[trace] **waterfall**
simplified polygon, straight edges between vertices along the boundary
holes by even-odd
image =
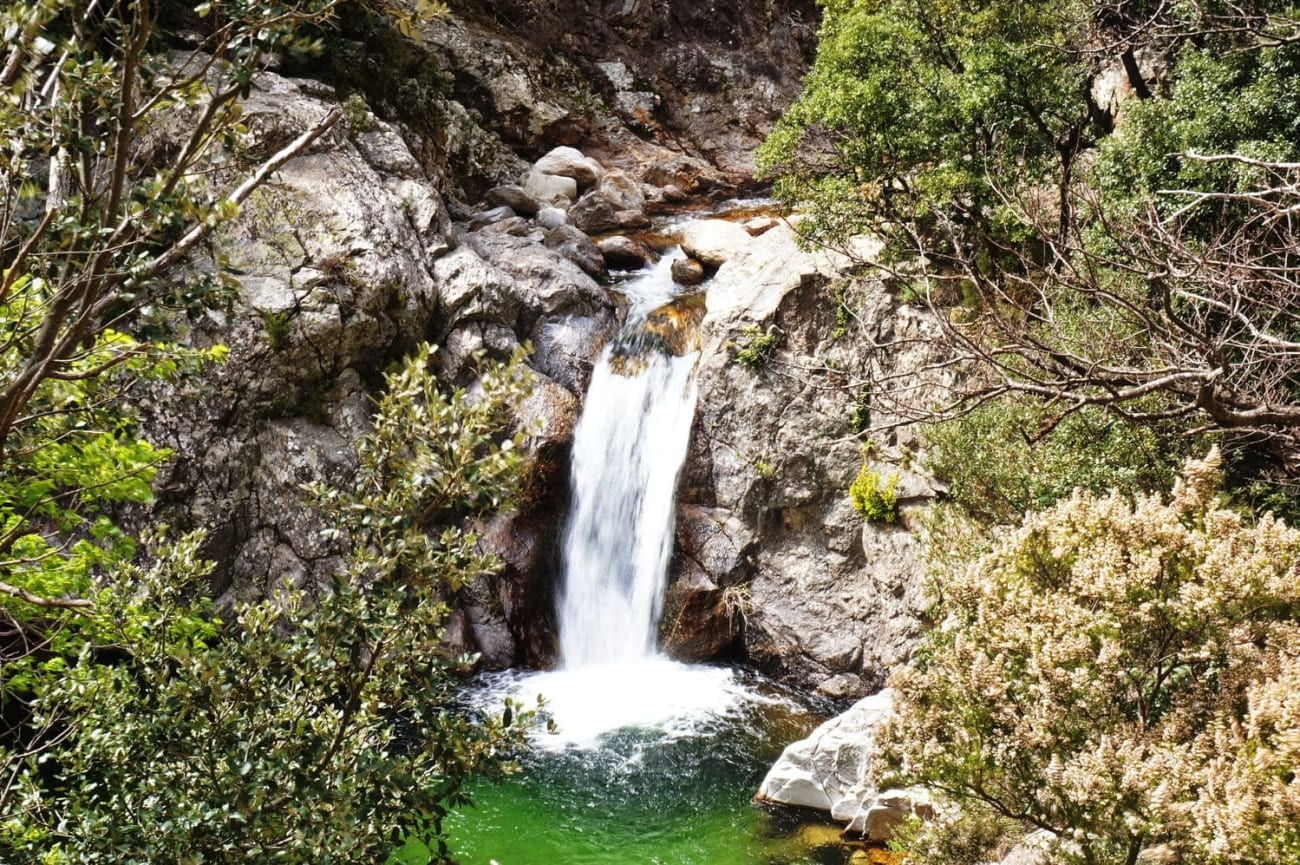
[[[573,443],[572,508],[563,546],[563,585],[559,608],[561,663],[564,670],[648,660],[656,655],[656,631],[667,568],[672,551],[676,479],[686,455],[697,396],[694,373],[698,352],[675,355],[668,346],[682,347],[691,340],[681,338],[682,322],[670,314],[666,329],[661,304],[672,292],[669,255],[658,266],[626,287],[630,305],[627,325],[598,358]]]

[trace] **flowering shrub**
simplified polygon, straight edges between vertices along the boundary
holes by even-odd
[[[1300,533],[1267,514],[1252,522],[1213,498],[1220,458],[1215,450],[1205,460],[1189,462],[1171,497],[1076,494],[998,539],[992,550],[936,586],[945,622],[928,636],[914,667],[894,677],[902,695],[900,715],[888,733],[885,757],[893,769],[949,797],[960,811],[1010,817],[1050,838],[1049,862],[1091,863],[1182,862],[1275,864],[1300,858],[1300,781],[1295,774],[1300,745],[1300,622]],[[943,861],[942,826],[916,837],[914,855],[922,861]]]

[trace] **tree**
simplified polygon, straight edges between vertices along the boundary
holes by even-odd
[[[168,375],[205,357],[168,347],[161,321],[172,308],[220,304],[229,296],[218,282],[180,283],[166,279],[168,270],[214,230],[277,168],[333,126],[340,113],[332,111],[280,152],[250,163],[239,151],[239,98],[272,51],[308,50],[312,44],[294,35],[298,27],[326,20],[334,0],[199,5],[204,34],[187,50],[173,54],[158,27],[159,7],[153,2],[40,1],[6,4],[0,26],[13,33],[0,62],[0,271],[0,520],[0,592],[45,609],[78,608],[79,600],[63,598],[85,590],[95,542],[110,527],[96,522],[98,505],[147,498],[152,467],[163,455],[136,438],[122,397],[140,375]],[[173,141],[161,132],[184,117],[185,135]],[[214,155],[224,150],[223,170],[214,171]]]
[[[499,428],[503,406],[521,387],[517,369],[486,368],[476,396],[441,393],[427,371],[427,348],[391,379],[353,489],[313,491],[354,552],[330,586],[285,589],[273,599],[217,611],[202,593],[208,565],[196,559],[198,538],[131,537],[113,522],[117,506],[150,501],[153,470],[168,454],[141,439],[130,394],[142,377],[174,377],[225,355],[221,348],[201,353],[168,344],[169,323],[189,310],[226,303],[233,284],[227,276],[184,282],[171,271],[281,165],[331,129],[341,112],[332,110],[277,153],[249,150],[240,121],[240,97],[273,54],[311,52],[317,42],[297,34],[330,19],[336,0],[253,0],[195,5],[133,0],[29,0],[0,8],[0,268],[0,835],[0,858],[7,862],[220,862],[256,856],[288,862],[377,861],[401,841],[441,845],[440,815],[463,800],[462,786],[471,773],[502,770],[526,720],[479,719],[456,705],[440,638],[447,594],[490,564],[476,550],[469,520],[506,505],[516,464],[512,441]],[[185,37],[167,31],[163,21],[184,26]]]
[[[813,208],[806,235],[814,242],[839,243],[853,231],[878,230],[891,241],[878,264],[904,300],[933,310],[954,351],[947,363],[971,369],[940,401],[916,402],[908,373],[882,371],[863,387],[894,424],[957,419],[996,399],[1035,402],[1044,416],[1036,438],[1076,412],[1100,410],[1112,419],[1154,427],[1170,423],[1262,457],[1250,471],[1284,481],[1300,471],[1300,392],[1296,382],[1295,207],[1300,46],[1295,11],[1290,3],[1079,4],[898,4],[862,1],[828,3],[824,42],[804,96],[765,146],[763,164],[779,175],[778,188],[791,203]],[[1120,67],[1135,96],[1106,112],[1095,101],[1092,86],[1108,63]],[[1139,69],[1138,55],[1156,60]]]
[[[1102,496],[1081,492],[1026,520],[975,562],[937,582],[943,625],[926,636],[915,667],[896,676],[901,715],[889,732],[886,751],[909,780],[942,792],[958,806],[949,822],[980,822],[988,814],[1047,832],[1053,841],[1048,861],[1066,863],[1275,863],[1295,858],[1300,784],[1290,760],[1300,728],[1290,691],[1300,631],[1300,532],[1267,515],[1250,521],[1213,497],[1221,462],[1216,451],[1203,461],[1190,462],[1168,500],[1156,495]],[[922,835],[920,854],[942,862],[943,825]]]
[[[0,820],[0,852],[8,863],[143,863],[279,861],[288,863],[379,862],[402,842],[445,858],[441,821],[448,808],[467,802],[464,786],[472,776],[505,772],[532,716],[513,707],[502,717],[483,717],[457,704],[454,670],[470,661],[448,657],[441,640],[449,593],[492,567],[469,524],[504,507],[519,477],[517,440],[502,432],[509,407],[528,386],[521,361],[484,367],[474,393],[442,393],[429,370],[432,350],[425,346],[388,378],[371,433],[358,447],[359,470],[347,488],[316,486],[309,492],[352,551],[341,571],[318,593],[285,585],[274,597],[217,612],[201,590],[209,566],[196,558],[199,535],[160,545],[148,565],[122,567],[96,596],[83,631],[90,636],[77,659],[49,681],[34,702],[35,722],[60,728],[58,739],[14,768]]]

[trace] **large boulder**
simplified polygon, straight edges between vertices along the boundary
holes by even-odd
[[[752,238],[742,225],[721,219],[706,219],[691,223],[682,231],[680,242],[683,250],[688,256],[712,267],[719,267],[748,247]]]
[[[749,536],[762,539],[739,556],[700,563],[714,585],[745,589],[744,650],[750,661],[808,687],[849,695],[879,687],[893,668],[906,661],[922,629],[926,606],[917,542],[909,530],[910,508],[920,506],[933,494],[925,479],[904,465],[903,447],[917,444],[899,437],[877,439],[875,446],[888,472],[897,471],[908,496],[901,524],[870,524],[853,510],[847,491],[863,464],[861,425],[865,418],[888,422],[887,406],[872,405],[866,384],[886,361],[900,369],[920,369],[935,358],[936,324],[917,311],[896,303],[879,280],[853,276],[851,259],[800,249],[792,229],[782,224],[753,239],[745,233],[745,244],[706,285],[697,416],[681,485],[682,515],[694,507],[724,513]],[[737,361],[739,352],[758,338],[771,341],[765,353],[747,364]],[[896,338],[907,340],[908,349],[877,356],[863,348]],[[926,386],[927,376],[917,373],[916,386]]]
[[[575,181],[580,190],[588,189],[599,184],[604,171],[599,163],[589,158],[573,147],[561,146],[555,148],[534,163],[534,170],[543,174],[571,178]]]
[[[620,227],[618,212],[608,198],[598,190],[591,190],[582,195],[569,210],[569,217],[573,225],[585,233],[593,235],[616,230]]]
[[[897,694],[889,689],[859,700],[848,710],[822,724],[806,738],[788,745],[762,782],[756,798],[761,801],[828,812],[833,819],[847,825],[847,831],[873,841],[888,841],[899,824],[913,813],[925,818],[933,815],[926,793],[919,790],[879,789],[872,769],[878,733],[893,715]]]

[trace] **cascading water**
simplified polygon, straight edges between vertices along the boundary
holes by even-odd
[[[672,545],[676,480],[687,451],[696,398],[697,323],[703,307],[677,295],[669,270],[676,251],[622,287],[629,303],[627,323],[597,360],[574,442],[572,509],[564,540],[564,583],[558,603],[561,654],[559,670],[535,673],[508,672],[485,676],[479,698],[492,706],[508,695],[530,706],[540,694],[555,732],[538,732],[524,772],[507,783],[476,790],[476,808],[449,817],[458,862],[480,865],[811,865],[806,843],[773,832],[765,816],[749,805],[755,784],[783,743],[804,735],[818,721],[799,701],[753,674],[729,668],[675,663],[656,651],[655,633]]]
[[[647,327],[646,299],[660,300],[668,273],[668,262],[663,262],[642,280],[621,337],[604,349],[594,369],[583,412],[574,434],[572,473],[572,510],[564,545],[564,578],[559,617],[562,668],[570,670],[647,661],[655,655],[655,633],[673,539],[674,500],[677,477],[687,451],[696,398],[694,372],[698,351],[676,356],[659,350]]]

